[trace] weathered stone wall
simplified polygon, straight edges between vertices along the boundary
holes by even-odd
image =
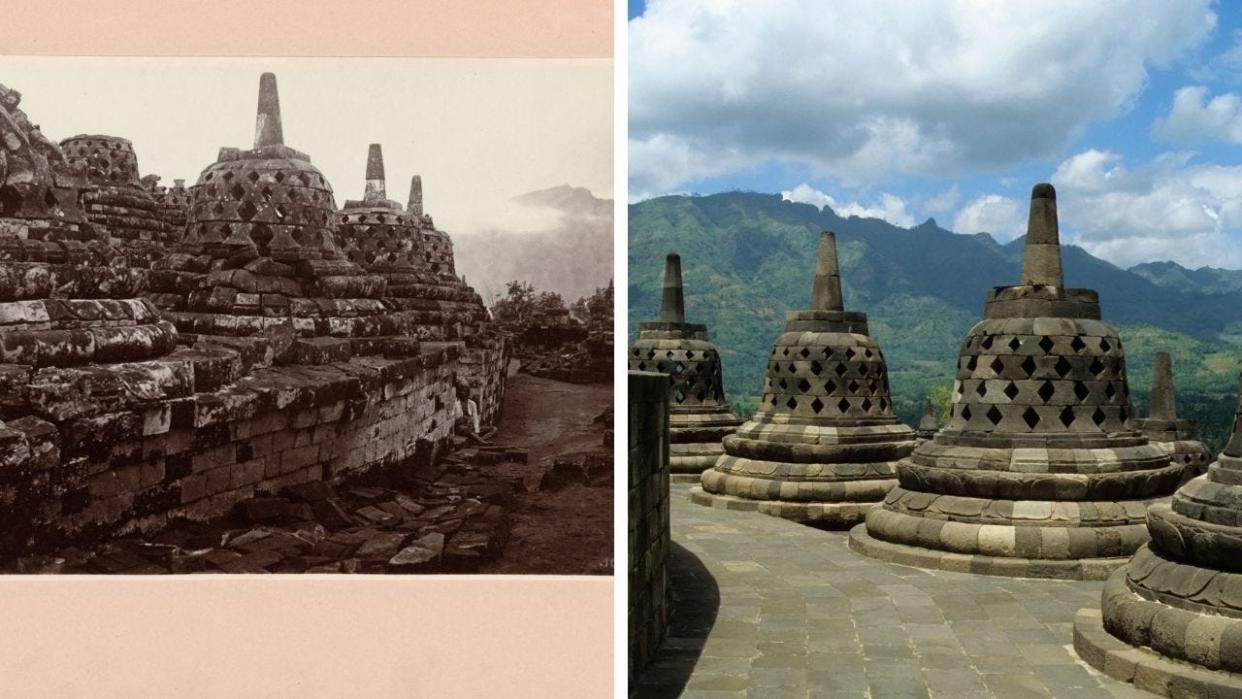
[[[12,552],[85,541],[128,532],[157,530],[173,519],[205,520],[225,514],[240,500],[309,480],[338,481],[381,467],[429,464],[445,447],[452,434],[452,405],[459,344],[424,345],[402,357],[367,356],[316,366],[256,367],[239,380],[229,381],[242,369],[237,353],[216,347],[182,348],[160,360],[71,369],[0,365],[7,395],[20,397],[7,403],[0,441],[7,445],[0,498],[4,547]],[[25,405],[26,415],[13,420]]]
[[[628,503],[628,542],[629,598],[628,603],[629,679],[631,687],[664,638],[668,619],[670,594],[667,563],[670,547],[668,396],[668,378],[665,374],[631,371],[628,375],[629,396],[628,409],[629,478]]]
[[[512,356],[512,341],[507,335],[490,333],[472,338],[466,342],[459,361],[459,375],[469,385],[471,395],[479,406],[481,424],[486,425],[494,424],[499,420],[505,395],[509,362]]]

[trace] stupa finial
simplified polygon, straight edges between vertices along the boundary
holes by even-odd
[[[685,324],[684,301],[680,257],[677,253],[669,253],[666,258],[663,286],[662,303],[659,320],[663,323]]]
[[[414,216],[419,217],[423,215],[423,193],[420,175],[413,175],[411,179],[410,189],[407,209],[410,214]]]
[[[364,201],[381,201],[387,199],[383,157],[381,145],[373,142],[369,146],[366,170],[366,180],[364,196]]]
[[[1233,457],[1242,457],[1242,375],[1240,373],[1237,392],[1238,400],[1230,438],[1222,452],[1224,454]]]
[[[1050,183],[1039,183],[1033,189],[1031,199],[1025,248],[1022,265],[1022,285],[1043,285],[1061,288],[1063,284],[1055,189]]]
[[[931,398],[929,397],[925,399],[925,404],[923,413],[917,427],[919,431],[936,432],[939,428],[939,421],[935,413],[934,407]]]
[[[266,146],[283,145],[283,136],[276,76],[270,72],[264,72],[260,78],[260,87],[257,112],[254,148],[258,149]]]
[[[1156,352],[1152,383],[1150,405],[1148,417],[1153,419],[1164,420],[1177,420],[1170,355],[1166,352]]]
[[[836,311],[844,311],[835,234],[829,231],[823,231],[820,236],[816,265],[815,277],[811,300],[811,310]]]

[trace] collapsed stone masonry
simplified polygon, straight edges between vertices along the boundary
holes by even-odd
[[[437,459],[452,439],[456,396],[468,388],[487,423],[498,416],[510,351],[507,338],[490,330],[476,293],[441,272],[434,283],[452,288],[454,306],[431,294],[432,313],[417,289],[389,283],[388,271],[357,264],[340,248],[341,224],[330,186],[306,155],[284,145],[275,76],[262,75],[255,144],[250,150],[224,148],[191,189],[158,190],[153,178],[139,179],[134,151],[126,139],[81,135],[56,144],[46,139],[19,108],[21,94],[0,86],[0,343],[0,556],[135,532],[149,533],[176,519],[205,520],[227,514],[236,502],[317,479],[338,482],[380,468],[416,469]],[[415,257],[414,273],[430,269]]]

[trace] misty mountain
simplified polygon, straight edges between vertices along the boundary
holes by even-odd
[[[606,285],[613,275],[613,200],[597,198],[586,188],[564,185],[520,195],[511,200],[516,206],[534,213],[551,214],[537,218],[549,222],[533,230],[509,230],[499,227],[453,236],[457,271],[491,304],[492,295],[503,295],[506,283],[513,280],[530,281],[537,289],[558,292],[570,303]]]

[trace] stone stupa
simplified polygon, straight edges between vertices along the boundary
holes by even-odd
[[[178,273],[176,281],[185,299],[160,297],[167,315],[183,333],[207,336],[232,336],[242,343],[290,332],[302,338],[337,338],[416,337],[417,314],[393,309],[383,302],[387,280],[349,261],[337,245],[337,217],[332,188],[307,155],[284,144],[276,77],[269,72],[261,75],[253,149],[221,148],[217,161],[203,170],[193,190],[185,233],[176,252],[154,266],[160,271]],[[321,356],[317,361],[343,356],[346,345],[338,343],[339,353]],[[159,292],[167,290],[161,274]]]
[[[79,135],[62,140],[60,144],[69,165],[82,168],[93,188],[83,193],[82,200],[85,216],[94,226],[106,232],[126,255],[129,265],[133,267],[146,267],[164,255],[165,247],[172,241],[174,232],[154,198],[141,184],[136,154],[130,141],[123,138],[100,135]]]
[[[1020,285],[993,288],[985,300],[984,319],[970,330],[960,352],[949,424],[897,466],[900,485],[850,533],[850,547],[867,555],[907,565],[1000,575],[1102,580],[1147,540],[1144,518],[1148,505],[1175,490],[1185,469],[1132,425],[1123,349],[1116,331],[1101,320],[1097,292],[1063,287],[1055,190],[1047,183],[1033,189]]]
[[[1171,501],[1154,504],[1147,512],[1147,527],[1151,538],[1124,567],[1114,572],[1103,586],[1101,609],[1081,609],[1074,622],[1074,647],[1083,659],[1103,672],[1162,695],[1192,697],[1242,697],[1242,399],[1236,409],[1230,441],[1205,474],[1194,478],[1177,490]]]
[[[666,260],[661,311],[658,321],[641,323],[639,337],[629,350],[629,370],[634,371],[654,371],[670,375],[670,472],[675,480],[698,480],[699,473],[713,466],[723,451],[721,440],[735,431],[742,422],[732,412],[724,394],[721,363],[718,350],[709,340],[706,325],[685,322],[680,256],[670,253]]]
[[[756,414],[723,442],[725,454],[701,478],[702,488],[692,490],[692,499],[701,504],[734,509],[750,509],[818,526],[835,529],[857,523],[895,484],[895,464],[915,447],[915,432],[896,418],[891,405],[885,360],[878,344],[869,336],[865,313],[844,311],[834,233],[824,232],[820,239],[810,310],[788,312],[784,333],[776,339],[770,357],[762,402]]]
[[[1164,449],[1175,463],[1183,464],[1185,468],[1183,479],[1188,480],[1205,472],[1211,457],[1210,451],[1204,443],[1200,441],[1195,423],[1191,420],[1179,418],[1177,414],[1170,356],[1167,352],[1156,352],[1148,417],[1134,419],[1134,425],[1144,433],[1152,443]]]
[[[939,421],[935,413],[934,407],[930,398],[926,398],[923,413],[915,429],[916,436],[920,444],[933,438],[935,434],[940,428]]]

